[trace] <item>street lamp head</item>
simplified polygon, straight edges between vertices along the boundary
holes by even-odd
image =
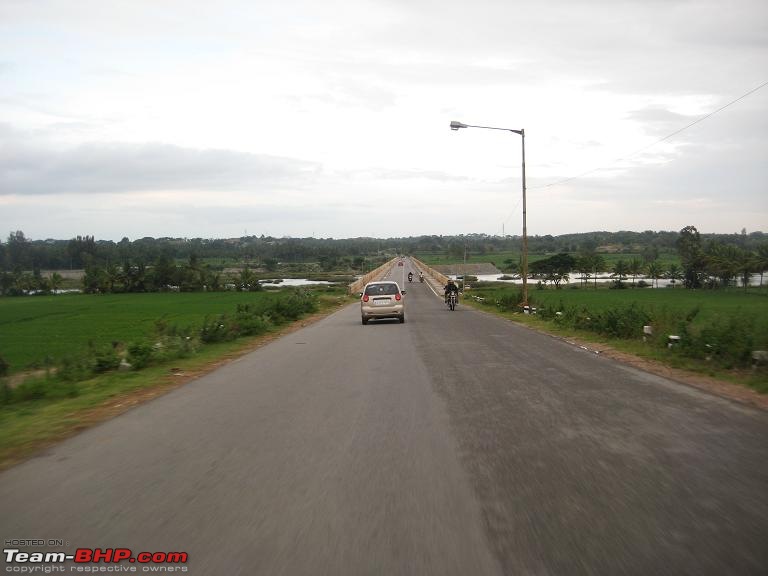
[[[457,131],[461,128],[465,128],[469,127],[467,125],[457,121],[451,121],[450,126],[451,130]]]

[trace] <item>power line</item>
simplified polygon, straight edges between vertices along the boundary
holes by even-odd
[[[708,119],[736,103],[768,85],[768,81],[766,81],[723,106],[656,141],[625,156],[616,159],[607,165],[589,170],[580,174],[553,182],[545,185],[535,186],[528,187],[531,189],[536,189],[547,188],[569,182],[610,167],[620,161],[629,159],[638,154],[687,130],[695,125]]]

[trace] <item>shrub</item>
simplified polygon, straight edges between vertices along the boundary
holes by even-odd
[[[113,345],[111,346],[93,350],[93,356],[92,367],[94,373],[102,373],[119,368],[121,358],[117,351],[117,347]]]
[[[522,303],[522,292],[518,290],[514,290],[512,291],[504,291],[496,301],[497,307],[504,311],[516,310]],[[533,304],[533,300],[529,298],[529,304]]]
[[[651,318],[650,314],[633,303],[628,308],[615,308],[609,309],[597,315],[594,319],[598,332],[610,336],[627,339],[635,337],[639,337],[642,333],[642,326],[650,323]]]
[[[50,399],[70,397],[75,397],[79,395],[79,389],[76,382],[64,381],[47,377],[45,378],[35,378],[24,382],[14,389],[10,390],[6,397],[6,404],[44,399]]]
[[[132,368],[137,370],[145,367],[150,364],[152,359],[153,349],[152,345],[147,342],[142,341],[129,344],[128,349],[128,354],[126,360],[131,364]]]
[[[205,343],[221,342],[231,340],[237,337],[237,333],[233,329],[230,318],[225,315],[220,315],[212,319],[206,317],[200,330],[200,340]]]
[[[86,379],[92,375],[90,358],[85,355],[73,355],[62,359],[56,371],[56,377],[61,380],[67,382],[73,382]]]

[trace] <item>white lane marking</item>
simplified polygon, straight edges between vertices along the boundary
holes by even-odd
[[[436,297],[440,298],[440,295],[436,292],[431,283],[432,282],[427,281],[428,286],[432,291],[435,295]]]

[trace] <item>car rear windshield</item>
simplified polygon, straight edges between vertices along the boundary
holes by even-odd
[[[395,295],[399,292],[397,284],[373,284],[366,287],[365,294],[369,296],[382,295]]]

